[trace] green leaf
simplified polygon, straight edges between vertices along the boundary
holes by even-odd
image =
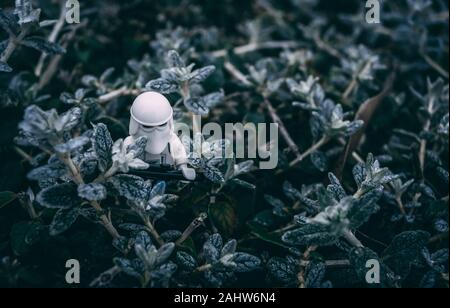
[[[24,255],[29,252],[33,245],[39,241],[43,227],[37,223],[33,222],[19,222],[13,226],[10,235],[11,243],[11,247],[14,253],[19,256]]]
[[[60,234],[64,232],[70,228],[79,216],[79,212],[78,208],[74,208],[70,209],[62,209],[58,210],[54,217],[52,222],[49,227],[51,236],[55,236]]]
[[[430,235],[428,232],[422,231],[407,231],[396,236],[388,248],[384,252],[383,260],[398,274],[404,279],[409,273],[413,264],[416,264],[422,257],[422,251],[429,241]]]
[[[269,233],[266,229],[262,227],[258,224],[254,222],[250,222],[247,224],[251,231],[251,233],[260,239],[266,242],[286,249],[290,249],[291,247],[285,244],[281,239],[281,237],[273,233]]]
[[[209,210],[209,214],[208,216],[223,234],[230,236],[236,228],[237,222],[237,217],[234,209],[232,205],[228,203],[224,202],[219,202],[210,205]]]
[[[0,209],[12,202],[17,198],[17,195],[15,193],[7,191],[3,192],[0,192]]]
[[[50,208],[55,208],[66,209],[80,205],[84,201],[78,196],[77,187],[74,183],[65,183],[64,184],[60,184],[49,187],[43,190],[37,195],[36,199],[38,203],[45,207]]]

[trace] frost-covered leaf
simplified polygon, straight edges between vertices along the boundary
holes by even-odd
[[[81,121],[82,111],[79,107],[75,107],[66,112],[59,116],[57,120],[54,123],[54,127],[57,132],[66,132],[71,130],[77,126],[80,122]]]
[[[16,33],[18,29],[18,27],[16,19],[13,14],[2,9],[0,9],[0,27],[6,32],[11,35],[16,35]]]
[[[184,103],[187,109],[195,114],[200,115],[208,115],[209,113],[209,109],[205,102],[203,98],[199,97],[194,97],[196,98],[191,98],[187,99]]]
[[[73,138],[68,141],[65,143],[57,145],[54,147],[55,151],[62,154],[66,153],[70,153],[86,145],[91,140],[87,137],[85,136],[81,136],[79,137]]]
[[[113,177],[109,180],[120,195],[132,201],[142,202],[143,201],[148,201],[151,191],[151,185],[143,180],[142,178],[136,176],[123,174],[121,175],[117,175]]]
[[[333,234],[329,233],[326,227],[320,225],[314,224],[307,224],[297,229],[287,232],[283,234],[282,239],[285,243],[292,245],[308,245],[329,246],[335,243],[337,239]]]
[[[104,172],[111,166],[112,162],[112,157],[111,159],[112,151],[113,141],[109,132],[105,124],[100,123],[100,124],[94,126],[94,132],[92,137],[92,141],[93,147],[98,159],[98,164],[100,171]]]
[[[82,204],[82,199],[78,196],[77,189],[77,185],[70,183],[63,183],[65,184],[60,184],[49,187],[40,191],[36,197],[38,203],[45,207],[52,208],[56,208],[67,209]]]
[[[23,45],[32,48],[44,53],[52,55],[61,54],[65,53],[66,51],[65,49],[58,44],[47,41],[44,37],[29,37],[25,39],[20,43]]]
[[[449,230],[449,226],[448,222],[443,219],[439,219],[435,221],[434,226],[437,231],[442,233],[450,231]]]
[[[203,169],[205,177],[209,180],[214,183],[221,183],[225,182],[225,179],[222,173],[218,168],[210,166],[204,166]]]
[[[158,249],[156,263],[158,265],[162,264],[168,260],[175,248],[175,244],[173,243],[166,243]]]
[[[222,237],[217,233],[210,236],[203,246],[203,253],[205,258],[207,262],[211,263],[216,261],[219,259],[221,250],[223,245]]]
[[[69,229],[79,216],[79,209],[77,208],[73,208],[71,209],[61,209],[57,211],[49,228],[50,232],[50,235],[55,236],[60,234],[64,232]]]
[[[173,50],[172,50],[168,52],[167,59],[167,63],[169,67],[175,67],[180,68],[185,67],[185,64],[183,60],[177,51]]]
[[[107,194],[107,190],[106,189],[102,184],[96,183],[91,183],[89,184],[83,184],[78,186],[78,194],[80,197],[90,201],[98,201],[106,199]]]
[[[187,271],[192,271],[197,267],[197,263],[194,257],[187,253],[182,251],[178,251],[176,255],[176,260],[178,265],[183,269]]]
[[[308,265],[308,266],[306,270],[306,275],[305,286],[308,288],[320,288],[322,287],[322,283],[325,276],[326,270],[326,266],[324,263],[320,262],[313,262]]]
[[[396,236],[388,248],[384,252],[384,259],[389,266],[404,279],[409,273],[412,265],[417,263],[420,259],[423,249],[426,245],[430,237],[429,233],[422,231],[407,231]]]
[[[215,70],[215,66],[211,66],[204,67],[195,71],[191,73],[190,83],[193,84],[201,83],[202,82],[208,78]]]
[[[281,283],[286,286],[294,286],[298,283],[297,276],[299,269],[299,265],[297,260],[289,256],[285,258],[275,257],[270,259],[267,264],[267,269],[270,277],[276,281]]]
[[[236,265],[235,271],[240,273],[252,271],[256,269],[260,266],[261,262],[259,258],[250,254],[241,252],[236,252],[233,256],[232,260]]]
[[[146,85],[146,89],[150,91],[154,91],[163,94],[168,94],[172,93],[177,92],[179,88],[178,84],[170,80],[162,78],[161,78],[150,81]]]
[[[13,69],[6,63],[1,61],[0,62],[0,72],[8,72],[6,73],[12,72]]]
[[[211,109],[217,106],[222,103],[225,97],[224,91],[222,90],[223,91],[215,92],[211,93],[203,97],[203,99],[205,106]]]
[[[143,278],[142,277],[142,274],[134,267],[132,262],[130,260],[123,258],[114,258],[114,264],[119,267],[121,271],[122,271],[126,274],[136,278],[139,279]]]
[[[328,185],[327,190],[330,193],[338,200],[342,199],[342,198],[346,197],[347,194],[346,193],[340,182],[333,173],[329,173],[329,177],[330,185]]]
[[[237,241],[233,239],[224,244],[224,245],[221,251],[220,256],[221,257],[222,257],[228,254],[234,254],[236,250],[237,245]]]
[[[40,14],[40,10],[38,9],[33,9],[32,2],[31,0],[15,0],[15,9],[14,13],[18,16],[19,20],[19,22],[18,20],[19,25],[23,25],[31,23],[37,23],[39,20]]]

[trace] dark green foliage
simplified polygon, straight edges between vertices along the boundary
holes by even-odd
[[[55,1],[3,0],[0,13],[0,287],[171,287],[209,288],[213,287],[400,288],[448,288],[449,172],[448,0],[407,0],[381,1],[380,25],[365,22],[365,1],[286,0],[216,1],[185,0],[81,1],[81,24],[66,24]],[[181,137],[191,167],[200,175],[197,182],[150,180],[132,174],[149,166],[144,160],[147,138],[141,137],[128,145],[130,106],[137,95],[148,90],[164,93],[174,108],[174,123],[191,124],[193,115],[200,116],[204,123],[256,125],[278,122],[279,140],[267,140],[257,146],[261,157],[237,158],[237,141],[251,138],[251,132],[229,136],[213,136],[213,132]],[[81,285],[68,285],[65,280],[65,261],[73,258],[81,261]],[[272,170],[260,169],[262,161],[268,160],[271,145],[278,145],[278,166]],[[370,284],[367,279],[370,264],[379,263],[380,284]],[[202,142],[201,156],[195,146]]]

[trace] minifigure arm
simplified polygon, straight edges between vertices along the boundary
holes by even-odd
[[[194,169],[188,167],[188,160],[185,148],[184,147],[179,138],[174,134],[171,139],[170,144],[171,154],[175,164],[180,171],[182,171],[183,175],[187,180],[191,180],[191,181],[195,180],[196,176],[196,173]]]

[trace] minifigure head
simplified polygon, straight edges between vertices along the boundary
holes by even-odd
[[[154,92],[147,92],[138,96],[135,100],[130,111],[131,114],[129,132],[132,137],[137,138],[142,136],[146,136],[148,140],[147,141],[146,151],[152,154],[159,154],[164,151],[171,137],[173,129],[173,110],[168,100],[161,94]]]

